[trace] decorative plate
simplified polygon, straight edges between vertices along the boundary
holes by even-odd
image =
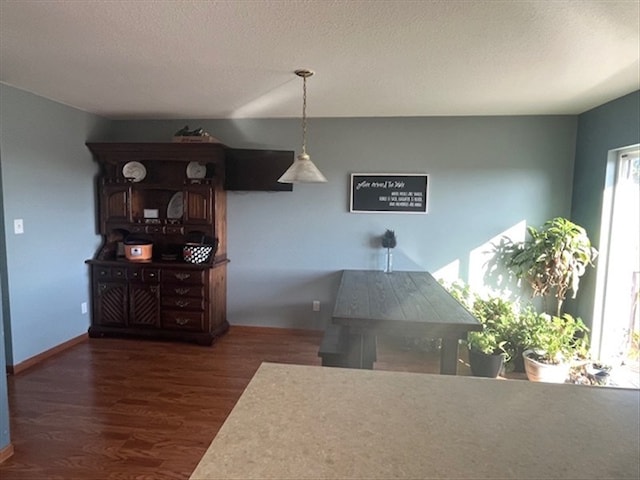
[[[122,172],[125,178],[130,179],[134,182],[139,182],[146,177],[146,169],[142,163],[136,161],[132,161],[125,164],[122,170]]]
[[[186,174],[189,179],[200,179],[205,178],[207,169],[205,165],[200,164],[199,162],[193,161],[187,165]]]
[[[178,219],[182,218],[183,214],[183,192],[176,192],[171,198],[168,204],[167,211],[167,219]]]

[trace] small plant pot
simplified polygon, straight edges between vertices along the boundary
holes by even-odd
[[[608,385],[610,380],[611,367],[598,364],[590,364],[585,368],[588,379],[595,385]]]
[[[504,365],[504,354],[491,355],[471,349],[469,351],[469,362],[472,374],[479,377],[497,378],[503,369]]]
[[[530,381],[552,383],[565,383],[566,379],[568,378],[571,366],[570,363],[552,364],[543,363],[536,360],[531,356],[536,354],[533,350],[525,350],[522,355],[523,355],[525,371],[529,380]]]

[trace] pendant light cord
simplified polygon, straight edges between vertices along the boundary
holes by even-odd
[[[306,100],[307,96],[306,81],[307,80],[306,76],[303,76],[303,100],[302,123],[302,154],[305,155],[306,153],[306,137],[307,131],[306,110]]]

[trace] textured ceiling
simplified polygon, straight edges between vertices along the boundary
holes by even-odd
[[[162,1],[46,0],[0,0],[0,82],[109,118],[223,118],[300,116],[302,81],[292,71],[305,66],[317,72],[308,82],[308,115],[317,117],[539,114],[577,114],[639,88],[640,1],[588,0],[489,1],[329,0],[168,0]]]

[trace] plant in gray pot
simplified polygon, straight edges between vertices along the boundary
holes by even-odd
[[[507,342],[507,335],[516,319],[512,303],[497,296],[483,298],[476,296],[473,302],[472,309],[473,314],[483,326],[483,330],[478,332],[469,332],[467,336],[467,343],[469,351],[469,363],[473,375],[477,376],[495,378],[500,374],[503,369],[505,362],[509,360],[510,354],[506,348]]]

